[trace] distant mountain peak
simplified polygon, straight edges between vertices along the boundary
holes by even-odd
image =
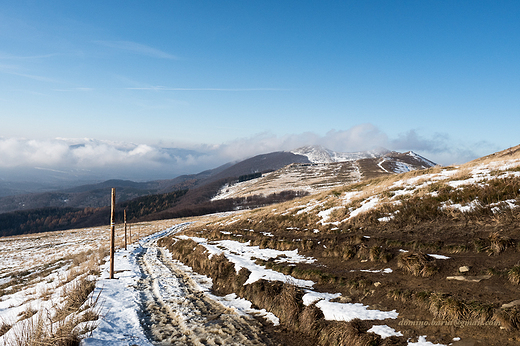
[[[381,148],[369,151],[351,152],[337,152],[323,147],[319,145],[314,145],[310,146],[306,146],[290,151],[294,154],[306,156],[312,163],[329,163],[353,161],[366,158],[376,158],[381,157],[386,154],[391,152],[384,148]]]
[[[405,153],[404,154],[423,162],[428,165],[432,167],[437,165],[438,164],[434,162],[425,158],[422,156],[412,151],[409,151]]]

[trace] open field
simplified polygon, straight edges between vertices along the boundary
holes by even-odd
[[[75,340],[81,335],[89,332],[97,326],[97,321],[101,311],[99,305],[94,304],[97,296],[91,294],[100,275],[100,267],[107,258],[109,251],[109,227],[34,234],[0,238],[0,345],[35,345],[43,339],[49,344],[59,344],[58,340],[63,340],[64,345]],[[132,225],[134,241],[163,229],[170,227],[173,222],[162,221]],[[119,248],[124,247],[124,237],[119,226],[117,242]],[[77,293],[79,301],[74,301]]]

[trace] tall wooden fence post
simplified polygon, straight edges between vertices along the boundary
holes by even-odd
[[[124,211],[124,224],[125,240],[125,250],[127,250],[127,230],[126,213],[126,208]]]
[[[111,200],[111,215],[110,224],[111,230],[110,251],[110,279],[114,279],[114,263],[115,241],[115,197],[116,189],[112,187]]]

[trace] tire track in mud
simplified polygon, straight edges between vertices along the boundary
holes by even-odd
[[[272,345],[262,331],[262,324],[251,317],[238,314],[206,296],[188,275],[165,255],[165,250],[157,246],[157,239],[143,244],[143,250],[137,257],[143,275],[138,284],[138,289],[141,293],[142,308],[144,312],[142,324],[152,342],[158,345]]]

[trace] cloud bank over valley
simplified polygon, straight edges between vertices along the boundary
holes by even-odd
[[[338,152],[353,152],[383,148],[399,151],[413,151],[433,161],[443,165],[465,162],[501,149],[490,143],[458,143],[446,135],[436,134],[430,137],[424,137],[414,130],[409,131],[392,138],[372,124],[361,124],[346,130],[332,130],[323,135],[310,132],[280,136],[268,133],[261,133],[249,138],[241,138],[221,144],[173,145],[141,144],[93,139],[76,139],[64,138],[48,139],[0,138],[0,179],[7,181],[19,181],[57,179],[97,180],[118,179],[127,179],[140,181],[160,179],[169,179],[182,174],[196,173],[230,162],[242,160],[259,154],[285,150],[289,151],[307,145],[319,145]]]

